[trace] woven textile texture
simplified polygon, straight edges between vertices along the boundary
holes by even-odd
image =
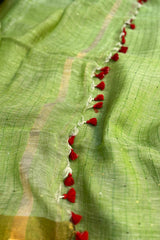
[[[134,30],[127,27],[126,44],[128,50],[126,54],[120,53],[118,62],[109,61],[110,72],[104,79],[106,86],[103,92],[104,96],[103,107],[96,112],[91,108],[86,111],[86,106],[89,96],[94,97],[101,93],[99,89],[91,89],[93,80],[91,76],[95,68],[106,66],[105,60],[119,41],[119,36],[124,22],[132,16],[137,4],[136,0],[5,0],[0,5],[0,117],[0,240],[69,240],[74,239],[75,226],[70,222],[70,211],[82,215],[82,220],[76,227],[76,231],[89,231],[89,240],[160,240],[160,234],[160,66],[160,0],[148,0],[139,10],[134,23],[136,27]],[[76,203],[71,203],[64,199],[57,199],[58,194],[62,195],[69,190],[63,183],[63,172],[67,165],[69,152],[68,138],[79,121],[82,121],[82,115],[86,121],[91,118],[97,118],[97,127],[84,124],[79,127],[79,132],[74,141],[74,149],[78,156],[76,160],[71,162],[76,192]],[[100,83],[99,79],[94,78],[95,85]]]

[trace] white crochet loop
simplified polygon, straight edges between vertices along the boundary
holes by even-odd
[[[97,67],[99,68],[95,69],[99,71],[101,68],[102,67]]]
[[[55,194],[55,199],[57,202],[58,204],[61,197],[62,198],[64,197],[62,196],[61,196],[61,192],[62,184],[60,184],[60,186],[56,193]]]
[[[121,42],[119,42],[115,45],[121,47],[122,46]]]
[[[116,47],[112,49],[117,52],[117,50],[118,52],[120,48]]]
[[[136,16],[138,14],[138,10],[136,10],[135,13]]]
[[[58,199],[63,199],[65,197],[62,195],[58,197],[60,198]]]
[[[109,62],[110,58],[111,60],[112,54],[111,52],[108,57],[105,61],[105,62]]]
[[[78,122],[78,126],[81,126],[85,123],[84,118],[82,115],[82,121],[80,121]]]
[[[135,20],[136,18],[134,14],[131,18],[131,19]]]
[[[95,73],[92,73],[91,76],[91,78],[95,77]]]
[[[68,154],[70,154],[72,148],[69,144],[68,142],[68,147],[69,151],[68,149]]]
[[[78,125],[79,126],[81,126],[85,123],[87,122],[85,121],[81,121],[83,122],[79,122]]]
[[[93,107],[94,106],[89,106],[85,109],[87,110],[88,109],[92,109]]]
[[[130,25],[130,21],[131,19],[127,20],[125,23],[128,25]]]
[[[142,4],[138,3],[137,9],[138,7],[138,9],[142,7]]]
[[[64,170],[63,174],[63,178],[66,178],[70,172],[72,175],[72,170],[69,165],[68,163],[68,165]]]
[[[77,127],[74,127],[73,131],[72,132],[71,136],[76,136],[77,135],[79,131]]]
[[[66,211],[69,215],[70,217],[72,215],[70,210],[67,209]]]
[[[126,24],[124,23],[121,29],[123,32],[123,30],[126,26]]]
[[[95,67],[91,74],[91,78],[93,78],[95,75],[95,71],[98,70],[99,67],[97,65],[96,69]]]
[[[70,145],[70,148],[69,155],[71,152],[72,147]]]
[[[94,97],[93,99],[91,95],[88,99],[86,106],[87,107],[88,107],[90,103],[94,100]]]
[[[94,80],[91,85],[91,90],[93,91],[96,85],[94,84]]]
[[[121,40],[122,36],[126,35],[124,34],[126,33],[122,32],[120,34],[120,38]]]

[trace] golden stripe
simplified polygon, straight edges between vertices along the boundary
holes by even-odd
[[[13,216],[0,216],[0,239],[3,240],[22,240],[25,238],[29,240],[70,240],[72,237],[74,233],[74,227],[72,223],[67,221],[61,222],[56,222],[45,218],[37,217],[28,217],[30,218],[23,216],[16,216],[16,221],[14,233],[12,236],[9,236],[9,231],[13,220]],[[24,229],[23,225],[27,226],[26,225],[26,221],[28,222],[27,227],[27,232],[25,237],[24,234],[23,229]]]

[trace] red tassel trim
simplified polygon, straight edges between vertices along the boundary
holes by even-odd
[[[127,52],[128,48],[129,47],[122,46],[120,50],[118,51],[125,54]]]
[[[81,215],[76,214],[72,212],[71,211],[72,216],[71,217],[71,221],[72,221],[74,225],[76,225],[81,221],[82,217]]]
[[[103,102],[99,102],[94,105],[93,106],[94,110],[95,108],[98,109],[102,108],[103,104]]]
[[[88,124],[92,124],[90,125],[96,126],[97,124],[97,119],[96,118],[92,118],[87,121],[85,122]]]
[[[102,94],[97,95],[94,99],[94,101],[103,101],[104,99],[104,95]]]
[[[111,58],[112,60],[117,61],[118,61],[119,57],[118,53],[115,53]]]
[[[126,29],[124,27],[123,30],[124,36],[123,34],[124,38],[127,34]]]
[[[87,231],[83,231],[85,232],[76,232],[76,240],[88,240],[89,239],[89,235]]]
[[[73,145],[75,137],[76,136],[72,136],[68,139],[68,143],[71,145]]]
[[[126,40],[125,41],[125,36],[122,36],[122,38],[121,43],[124,44],[125,44]]]
[[[75,203],[76,193],[75,189],[73,188],[71,188],[68,192],[67,194],[63,194],[63,199],[67,199],[69,201],[73,203]]]
[[[130,28],[133,29],[135,29],[136,25],[135,27],[135,24],[130,24]]]
[[[71,173],[69,173],[67,177],[64,181],[65,186],[72,186],[74,184],[74,180]]]
[[[94,87],[101,89],[99,90],[104,90],[105,86],[105,83],[103,81],[101,82],[96,86]]]
[[[107,65],[106,67],[101,68],[100,71],[102,71],[105,75],[109,73],[110,69]]]
[[[95,77],[99,78],[101,81],[103,79],[105,74],[103,73],[105,72],[100,72],[99,74],[95,74]]]
[[[78,156],[74,151],[72,148],[69,156],[69,157],[71,160],[75,160],[79,157]]]

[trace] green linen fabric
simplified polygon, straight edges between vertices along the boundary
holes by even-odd
[[[74,238],[74,228],[69,221],[70,216],[68,210],[82,215],[83,219],[76,227],[76,231],[89,231],[89,240],[160,240],[160,138],[160,67],[160,37],[159,32],[160,4],[159,0],[150,0],[142,6],[134,22],[136,26],[135,31],[127,28],[126,45],[129,51],[125,54],[120,53],[120,58],[118,62],[109,62],[110,72],[105,78],[106,87],[103,93],[105,98],[103,107],[97,114],[91,109],[86,109],[86,104],[89,96],[94,97],[101,92],[97,89],[91,91],[92,79],[91,75],[97,66],[105,66],[105,59],[119,40],[119,36],[123,23],[132,16],[136,6],[136,0],[10,0],[6,0],[0,6],[1,31],[0,40],[0,156],[0,240],[66,240]],[[75,139],[74,150],[79,156],[77,160],[71,163],[75,183],[74,187],[77,193],[74,205],[65,200],[57,201],[56,196],[62,184],[61,194],[66,193],[68,189],[63,184],[63,171],[67,165],[69,152],[68,139],[77,123],[82,120],[82,115],[86,121],[93,117],[97,118],[99,124],[95,127],[84,124],[79,128],[79,132]],[[100,80],[94,79],[96,85]]]

